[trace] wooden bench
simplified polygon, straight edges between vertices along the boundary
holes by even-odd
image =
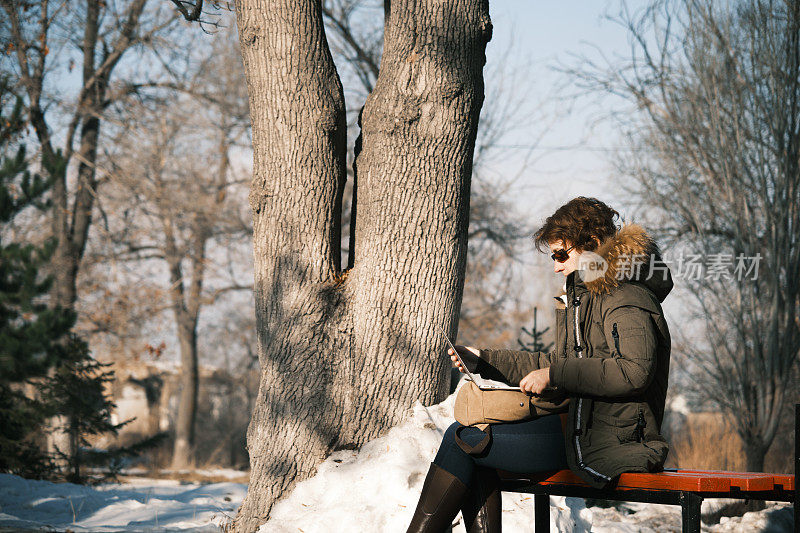
[[[535,532],[541,533],[550,531],[549,495],[675,505],[680,505],[682,510],[682,532],[687,533],[699,533],[701,529],[700,511],[703,498],[727,498],[768,501],[794,502],[794,532],[800,532],[800,504],[795,483],[796,475],[800,470],[800,403],[795,408],[795,475],[783,474],[684,470],[667,470],[657,473],[623,473],[613,488],[601,490],[591,488],[572,472],[568,470],[536,475],[521,475],[500,471],[502,491],[534,494]]]

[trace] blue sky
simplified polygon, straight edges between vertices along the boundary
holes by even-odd
[[[602,19],[606,13],[614,14],[619,10],[620,2],[616,0],[573,0],[564,2],[537,0],[497,0],[490,3],[490,11],[496,31],[490,48],[502,43],[508,36],[505,27],[514,26],[516,37],[524,49],[543,58],[553,57],[570,50],[575,50],[586,42],[610,48],[624,48],[627,41],[624,30],[617,25]],[[630,2],[633,7],[642,3]]]
[[[516,132],[512,138],[503,141],[511,145],[525,145],[540,136],[535,162],[527,168],[519,182],[521,201],[548,212],[576,195],[592,195],[613,203],[616,195],[608,179],[612,172],[608,160],[610,153],[595,149],[619,146],[613,123],[609,120],[597,119],[608,112],[610,107],[621,105],[621,101],[559,98],[551,93],[565,94],[569,89],[567,76],[553,69],[558,63],[571,62],[570,54],[596,54],[595,46],[609,57],[626,55],[629,49],[625,28],[605,17],[619,13],[621,2],[617,0],[576,0],[565,2],[537,0],[497,0],[489,4],[495,32],[487,50],[487,65],[502,60],[503,54],[513,44],[512,52],[505,57],[520,71],[527,69],[527,77],[530,81],[526,88],[529,100],[540,101],[549,120],[533,121],[527,130]],[[513,156],[509,158],[509,172],[513,172],[518,162]],[[634,9],[643,5],[642,1],[627,3]],[[508,148],[512,152],[525,153],[523,148]]]

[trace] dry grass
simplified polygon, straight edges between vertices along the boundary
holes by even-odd
[[[685,469],[739,471],[746,471],[746,460],[741,441],[732,424],[716,413],[698,413],[692,415],[681,430],[671,440],[671,451],[667,466]]]
[[[684,426],[670,438],[671,451],[665,467],[672,468],[706,470],[747,471],[747,463],[742,441],[731,423],[718,413],[693,413],[687,420]],[[793,441],[794,437],[792,419],[784,420],[765,458],[764,468],[766,472],[784,473],[791,472],[793,468]]]
[[[144,471],[140,474],[128,474],[119,476],[120,481],[124,483],[129,480],[138,478],[175,480],[180,482],[204,484],[230,482],[247,484],[249,480],[249,473],[243,472],[241,476],[231,477],[223,475],[215,474],[213,470],[190,470],[181,471],[163,470]]]

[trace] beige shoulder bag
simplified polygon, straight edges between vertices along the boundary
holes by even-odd
[[[551,394],[546,397],[536,397],[518,390],[496,389],[480,389],[473,380],[468,380],[459,390],[455,400],[454,411],[455,419],[463,426],[456,430],[455,439],[460,448],[470,455],[480,456],[486,449],[491,441],[491,424],[525,421],[549,414],[554,414],[565,411],[568,404],[568,398],[558,394]],[[460,434],[464,427],[476,427],[486,434],[476,446],[471,446],[462,439]]]

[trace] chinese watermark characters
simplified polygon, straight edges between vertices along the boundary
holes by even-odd
[[[760,252],[753,256],[742,254],[715,253],[704,256],[697,254],[685,254],[681,253],[674,261],[641,254],[620,257],[617,264],[618,268],[616,275],[617,279],[650,279],[654,277],[666,279],[668,269],[672,271],[675,277],[693,281],[704,279],[717,281],[722,280],[754,280],[758,279],[759,265],[762,258]]]

